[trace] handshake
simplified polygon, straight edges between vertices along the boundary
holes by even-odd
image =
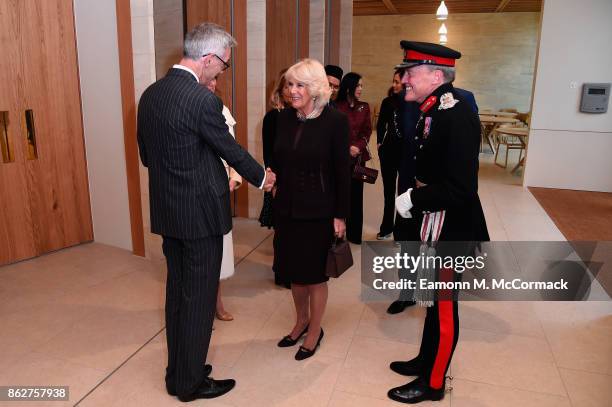
[[[263,187],[262,187],[265,192],[271,192],[276,182],[276,174],[268,167],[267,169],[266,167],[265,179]]]

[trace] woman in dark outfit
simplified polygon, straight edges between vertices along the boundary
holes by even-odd
[[[400,95],[403,88],[401,81],[402,69],[397,69],[394,74],[392,85],[388,92],[388,96],[382,101],[376,128],[377,128],[377,144],[380,162],[382,179],[384,191],[384,210],[383,217],[377,237],[378,240],[387,240],[391,238],[394,226],[395,208],[395,199],[397,183],[397,178],[401,157],[401,141],[402,135],[400,125],[401,121],[399,115],[402,99]]]
[[[262,130],[263,158],[265,167],[270,167],[272,159],[274,144],[276,137],[276,125],[279,112],[290,105],[290,96],[286,85],[286,81],[284,75],[287,69],[283,69],[279,74],[275,87],[270,97],[269,104],[271,109],[266,114],[263,119]],[[262,227],[272,228],[273,224],[272,213],[272,193],[264,193],[264,201],[259,220]]]
[[[351,173],[359,158],[363,164],[371,158],[367,147],[372,132],[370,111],[368,103],[359,101],[363,87],[362,78],[359,74],[349,71],[342,79],[336,102],[336,109],[348,115],[350,127],[350,138],[349,136],[351,163]],[[363,214],[363,182],[351,178],[350,195],[350,211],[346,222],[347,230],[347,240],[356,244],[361,244],[362,238]]]
[[[274,268],[281,278],[290,281],[297,317],[292,331],[278,343],[279,347],[293,346],[307,332],[306,338],[294,358],[301,360],[313,355],[323,336],[321,322],[326,306],[328,294],[326,270],[327,253],[335,236],[343,237],[345,233],[345,221],[348,211],[350,173],[349,168],[348,120],[345,115],[327,106],[331,91],[322,65],[315,60],[305,59],[290,67],[285,75],[291,96],[291,108],[281,110],[278,116],[272,168],[277,177],[273,205],[275,235],[274,244],[275,255]]]
[[[290,106],[290,97],[286,82],[284,75],[287,69],[283,69],[279,74],[275,87],[270,97],[269,103],[271,108],[264,117],[262,128],[263,157],[266,168],[272,166],[274,145],[276,138],[276,131],[277,121],[280,111]],[[273,215],[272,202],[273,198],[271,192],[265,192],[263,204],[259,219],[261,226],[269,229],[273,227]],[[288,280],[283,280],[273,267],[275,284],[286,288],[290,288],[290,284]]]

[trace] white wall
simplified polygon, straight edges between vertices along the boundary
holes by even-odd
[[[266,79],[266,0],[248,0],[247,5],[247,44],[238,44],[239,47],[247,45],[247,98],[248,102],[247,109],[247,132],[248,146],[248,150],[258,162],[263,163],[263,144],[261,135],[263,118],[267,110]],[[249,199],[249,209],[248,214],[250,218],[258,218],[263,202],[263,194],[255,188],[248,187]]]
[[[353,27],[353,0],[341,0],[340,31],[340,37],[339,64],[343,69],[345,74],[352,70],[352,39],[353,35],[352,31]]]
[[[74,0],[75,19],[84,130],[92,214],[95,241],[130,250],[132,249],[127,186],[118,54],[115,1],[83,0]]]
[[[309,21],[309,57],[317,60],[322,63],[324,63],[325,53],[325,35],[326,19],[325,6],[326,0],[310,0]]]
[[[532,110],[531,128],[524,185],[566,189],[612,192],[612,106],[606,114],[589,114],[578,112],[583,82],[612,82],[612,25],[610,21],[612,14],[612,0],[546,0],[544,4],[541,36]]]

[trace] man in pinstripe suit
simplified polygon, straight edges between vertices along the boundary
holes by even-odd
[[[165,306],[168,361],[166,372],[166,385],[169,394],[178,396],[181,401],[217,397],[230,391],[235,386],[235,380],[215,380],[209,377],[212,367],[205,364],[211,335],[222,256],[222,238],[232,227],[229,197],[228,179],[221,157],[251,184],[269,191],[275,182],[275,175],[270,171],[265,171],[230,135],[222,113],[222,102],[201,83],[206,83],[228,67],[231,49],[236,43],[233,37],[216,24],[202,23],[186,35],[183,56],[179,64],[173,66],[166,76],[150,86],[140,98],[138,114],[138,140],[141,158],[149,173],[151,232],[163,235],[163,249],[168,268]]]

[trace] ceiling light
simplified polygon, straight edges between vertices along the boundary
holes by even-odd
[[[437,10],[436,14],[436,18],[439,20],[446,20],[448,17],[448,10],[444,2],[445,1],[441,1],[440,5]]]

